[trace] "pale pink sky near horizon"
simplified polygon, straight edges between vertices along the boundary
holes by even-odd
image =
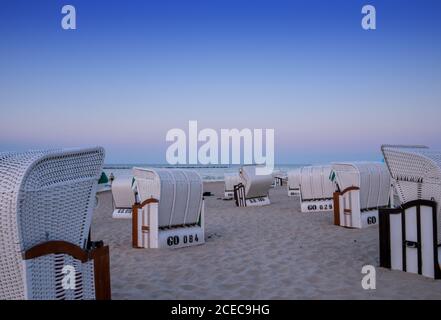
[[[107,149],[106,163],[165,163],[165,150],[170,144],[165,141],[166,132],[173,128],[187,129],[189,120],[197,120],[200,128],[226,129],[259,128],[275,129],[275,161],[279,163],[315,163],[346,160],[377,160],[381,158],[380,145],[385,143],[422,144],[441,149],[441,41],[440,2],[406,0],[406,6],[397,6],[395,1],[383,1],[377,5],[379,20],[375,32],[360,28],[362,1],[243,1],[177,2],[167,5],[160,1],[132,2],[110,1],[108,7],[89,1],[77,1],[80,10],[77,30],[70,32],[60,28],[60,8],[58,1],[32,2],[17,1],[7,3],[0,12],[0,111],[0,151],[35,149],[39,148],[102,145]]]

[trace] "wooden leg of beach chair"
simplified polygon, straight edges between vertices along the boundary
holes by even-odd
[[[158,213],[159,209],[157,201],[156,203],[152,203],[150,204],[148,209],[149,221],[149,237],[148,241],[149,243],[148,247],[151,248],[159,248],[159,220]]]
[[[132,246],[135,248],[158,248],[158,200],[153,198],[149,198],[140,204],[134,204],[132,209],[133,213],[132,220]]]
[[[135,248],[139,248],[138,243],[138,216],[139,204],[134,204],[132,208],[132,247]]]
[[[333,197],[334,221],[334,225],[339,226],[340,226],[340,193],[338,192],[334,192]]]
[[[390,216],[392,214],[401,214],[403,210],[399,209],[392,210],[390,209],[379,209],[379,233],[380,251],[379,249],[380,257],[380,267],[391,268],[391,237]]]
[[[90,258],[94,260],[94,270],[95,290],[96,300],[110,300],[111,298],[110,269],[109,246],[103,246],[92,250]]]

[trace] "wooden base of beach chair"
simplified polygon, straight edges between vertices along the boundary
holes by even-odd
[[[132,209],[115,209],[112,214],[112,218],[119,219],[131,219],[132,217]]]
[[[247,199],[245,200],[246,204],[247,207],[256,206],[261,206],[270,205],[270,201],[268,196],[264,196],[266,197],[259,197]]]
[[[204,244],[205,243],[204,220],[204,200],[202,204],[199,223],[195,225],[190,225],[174,226],[166,228],[159,228],[158,223],[158,200],[152,198],[147,200],[140,204],[135,204],[133,207],[132,230],[132,246],[135,248],[181,248]]]
[[[225,191],[224,193],[224,197],[227,198],[233,198],[234,196],[234,191]]]
[[[308,212],[316,212],[331,211],[333,208],[333,200],[331,199],[325,199],[321,200],[301,200],[301,212],[307,213]]]
[[[347,211],[341,214],[339,218],[338,223],[333,224],[348,228],[357,228],[359,229],[368,227],[373,226],[378,224],[378,210],[368,210],[355,214],[351,211]],[[358,215],[357,222],[352,219]]]
[[[435,279],[441,279],[441,248],[438,242],[437,206],[437,202],[426,200],[415,200],[403,204],[398,208],[379,209],[380,267],[412,273],[418,274]]]
[[[292,197],[296,196],[300,196],[300,189],[294,189],[288,188],[288,196]]]
[[[284,179],[280,177],[275,177],[273,181],[272,186],[273,187],[283,186],[283,183]]]
[[[360,189],[357,187],[349,187],[341,192],[335,192],[333,197],[334,207],[334,225],[350,228],[364,228],[378,224],[378,208],[372,208],[364,210],[360,210]]]

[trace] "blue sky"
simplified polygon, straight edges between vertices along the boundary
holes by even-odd
[[[165,163],[166,133],[172,127],[187,130],[188,120],[197,120],[200,128],[274,128],[277,163],[313,163],[340,160],[375,160],[380,158],[379,146],[383,143],[416,143],[441,148],[441,16],[441,1],[392,0],[380,1],[337,0],[321,1],[244,0],[116,1],[34,1],[0,0],[0,151],[63,146],[102,145],[107,149],[107,163]],[[361,7],[366,4],[375,5],[377,12],[377,31],[366,31],[361,28]],[[77,31],[61,29],[61,6],[73,4],[77,11]]]

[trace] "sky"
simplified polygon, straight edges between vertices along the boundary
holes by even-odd
[[[346,0],[208,0],[50,1],[0,0],[0,151],[100,145],[106,148],[106,163],[166,163],[166,150],[170,143],[165,140],[168,129],[180,128],[188,132],[188,120],[196,120],[200,129],[275,129],[275,163],[322,163],[332,161],[381,160],[380,146],[385,143],[422,144],[441,149],[441,1],[417,0],[350,1]],[[77,30],[63,30],[61,9],[66,3],[76,7]],[[366,3],[376,7],[376,30],[363,30],[361,9]]]

